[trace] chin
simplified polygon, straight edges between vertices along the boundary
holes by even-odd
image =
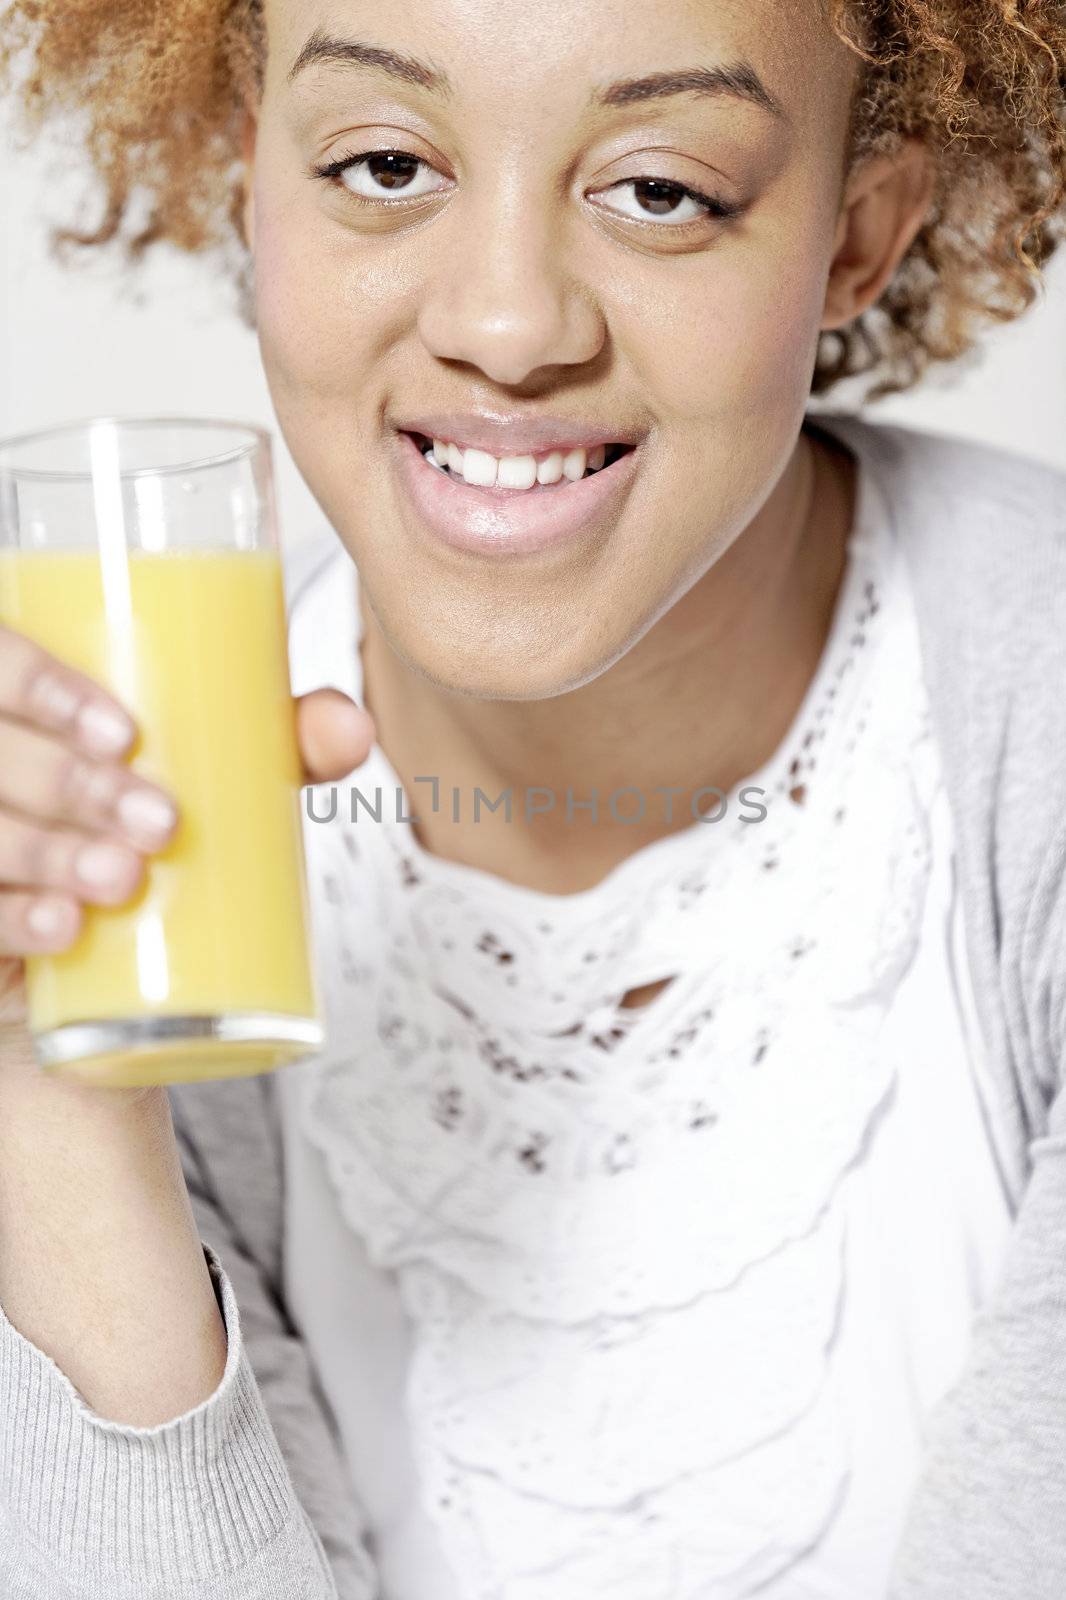
[[[445,693],[459,697],[490,701],[538,701],[551,699],[577,689],[597,678],[612,662],[604,657],[602,643],[559,638],[534,645],[503,628],[504,637],[496,642],[487,636],[483,645],[467,631],[461,637],[449,638],[438,632],[433,636],[432,648],[427,649],[428,631],[410,638],[408,626],[395,633],[379,615],[382,635],[407,667]]]

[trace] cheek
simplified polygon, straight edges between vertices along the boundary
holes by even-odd
[[[256,306],[257,328],[267,376],[273,382],[304,387],[328,381],[328,367],[338,351],[339,341],[329,334],[338,332],[330,289],[303,254],[294,252],[283,227],[276,227],[268,220],[257,231],[256,278]]]
[[[704,430],[710,422],[732,435],[746,418],[769,423],[776,413],[785,423],[803,411],[808,399],[828,276],[824,237],[813,232],[792,232],[776,241],[737,238],[704,259],[687,282],[679,280],[676,289],[656,295],[657,315],[630,319],[643,347],[636,359],[643,371],[655,372],[662,412],[683,429]]]
[[[389,301],[376,286],[373,276],[353,266],[348,236],[334,228],[325,233],[319,216],[292,203],[271,205],[257,199],[255,242],[255,294],[257,329],[266,373],[273,391],[299,396],[302,404],[341,396],[351,402],[359,392],[355,380],[366,367],[382,334]]]

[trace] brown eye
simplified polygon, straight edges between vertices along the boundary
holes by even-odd
[[[365,164],[366,173],[377,183],[387,190],[397,190],[410,186],[417,173],[420,162],[415,157],[396,152],[381,152],[368,157]]]
[[[616,197],[617,204],[604,204],[606,209],[633,220],[659,223],[668,226],[681,226],[708,219],[720,219],[737,215],[738,208],[714,196],[681,184],[653,178],[635,178],[625,180],[600,193]]]
[[[638,180],[634,185],[634,191],[637,199],[643,208],[655,215],[669,215],[676,211],[685,197],[683,191],[677,187],[652,180]]]
[[[387,204],[393,199],[419,198],[437,191],[448,182],[425,160],[406,151],[384,149],[346,154],[335,161],[315,169],[315,176],[337,182],[359,200]]]

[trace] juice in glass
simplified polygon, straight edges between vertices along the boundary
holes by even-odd
[[[309,1053],[323,1038],[308,939],[309,920],[300,817],[301,776],[288,671],[282,570],[276,550],[207,548],[130,549],[110,565],[93,549],[0,549],[0,619],[111,689],[137,720],[141,734],[130,758],[133,768],[174,795],[183,816],[170,846],[148,859],[145,882],[134,900],[119,908],[86,907],[82,934],[69,951],[27,962],[30,1026],[48,1066],[47,1043],[92,1024],[133,1024],[114,1052],[56,1057],[64,1073],[112,1085],[260,1073]],[[137,1048],[137,1022],[152,1020],[150,1049]]]

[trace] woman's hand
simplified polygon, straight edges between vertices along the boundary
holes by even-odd
[[[56,659],[22,635],[0,626],[0,1074],[36,1071],[27,1024],[24,961],[27,956],[59,953],[73,945],[80,933],[86,905],[117,906],[131,899],[143,881],[148,857],[169,843],[179,818],[174,798],[135,774],[127,762],[138,731],[130,714],[104,687]],[[323,689],[297,699],[297,731],[306,782],[329,782],[348,774],[366,758],[376,735],[372,718],[339,690]]]
[[[14,632],[0,628],[0,1303],[13,1326],[55,1362],[100,1416],[148,1428],[182,1414],[215,1392],[228,1357],[226,1334],[188,1197],[165,1087],[104,1088],[37,1070],[27,1023],[24,958],[66,950],[77,938],[87,905],[122,905],[138,890],[151,855],[171,839],[178,817],[163,791],[134,774],[128,762],[138,732],[131,717],[109,692]],[[337,690],[322,690],[297,702],[297,726],[306,782],[341,778],[364,760],[375,735],[372,720]]]

